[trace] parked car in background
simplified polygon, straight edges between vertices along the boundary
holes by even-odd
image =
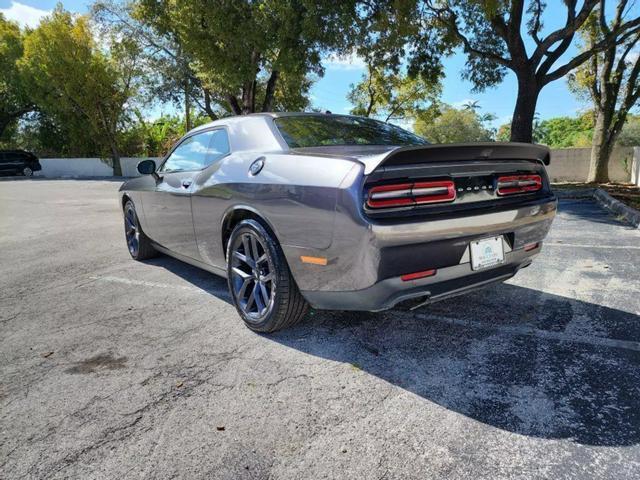
[[[221,119],[193,130],[180,140],[158,166],[152,159],[137,165],[142,177],[125,182],[119,191],[128,248],[133,259],[142,260],[162,252],[227,278],[232,300],[248,328],[266,333],[296,324],[310,306],[321,309],[380,311],[406,301],[426,304],[512,277],[539,253],[556,212],[557,201],[550,188],[545,168],[550,162],[550,151],[544,146],[510,143],[477,143],[431,146],[426,140],[395,126],[364,117],[325,114],[271,113]]]
[[[0,150],[0,174],[5,175],[22,175],[26,177],[31,177],[35,171],[40,171],[42,168],[37,157],[32,153],[22,150]]]

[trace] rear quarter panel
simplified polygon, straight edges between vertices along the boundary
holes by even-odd
[[[362,167],[351,161],[337,158],[310,156],[287,153],[262,154],[254,152],[238,152],[227,157],[212,168],[207,170],[198,178],[192,201],[192,208],[196,235],[201,256],[207,263],[221,267],[225,265],[225,255],[221,229],[225,217],[237,209],[246,209],[254,212],[265,220],[274,232],[281,245],[320,250],[328,248],[332,242],[337,193],[340,183],[352,169]],[[249,166],[260,157],[264,157],[264,167],[255,177],[249,173]]]

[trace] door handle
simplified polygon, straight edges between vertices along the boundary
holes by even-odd
[[[181,183],[182,183],[182,187],[187,188],[191,187],[192,181],[191,179],[183,179]]]

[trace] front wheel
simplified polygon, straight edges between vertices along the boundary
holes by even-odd
[[[32,177],[33,175],[33,170],[29,167],[27,166],[23,168],[22,172],[23,176],[28,177]]]
[[[227,248],[227,273],[229,289],[234,303],[238,312],[249,329],[259,332],[272,332],[289,327],[299,322],[308,310],[308,304],[300,293],[290,272],[282,250],[273,236],[256,220],[248,219],[240,222],[234,229],[230,237]]]

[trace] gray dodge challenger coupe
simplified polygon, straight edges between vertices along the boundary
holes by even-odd
[[[549,149],[537,145],[509,143],[480,143],[434,145],[398,127],[363,117],[314,113],[267,113],[222,119],[197,128],[185,135],[158,165],[151,159],[137,165],[142,176],[125,182],[120,190],[128,249],[134,260],[145,260],[161,252],[227,278],[232,299],[245,324],[254,331],[271,332],[293,325],[303,317],[307,308],[380,311],[402,302],[417,306],[459,294],[512,277],[538,254],[555,216],[557,201],[550,188],[545,169],[550,159]]]

